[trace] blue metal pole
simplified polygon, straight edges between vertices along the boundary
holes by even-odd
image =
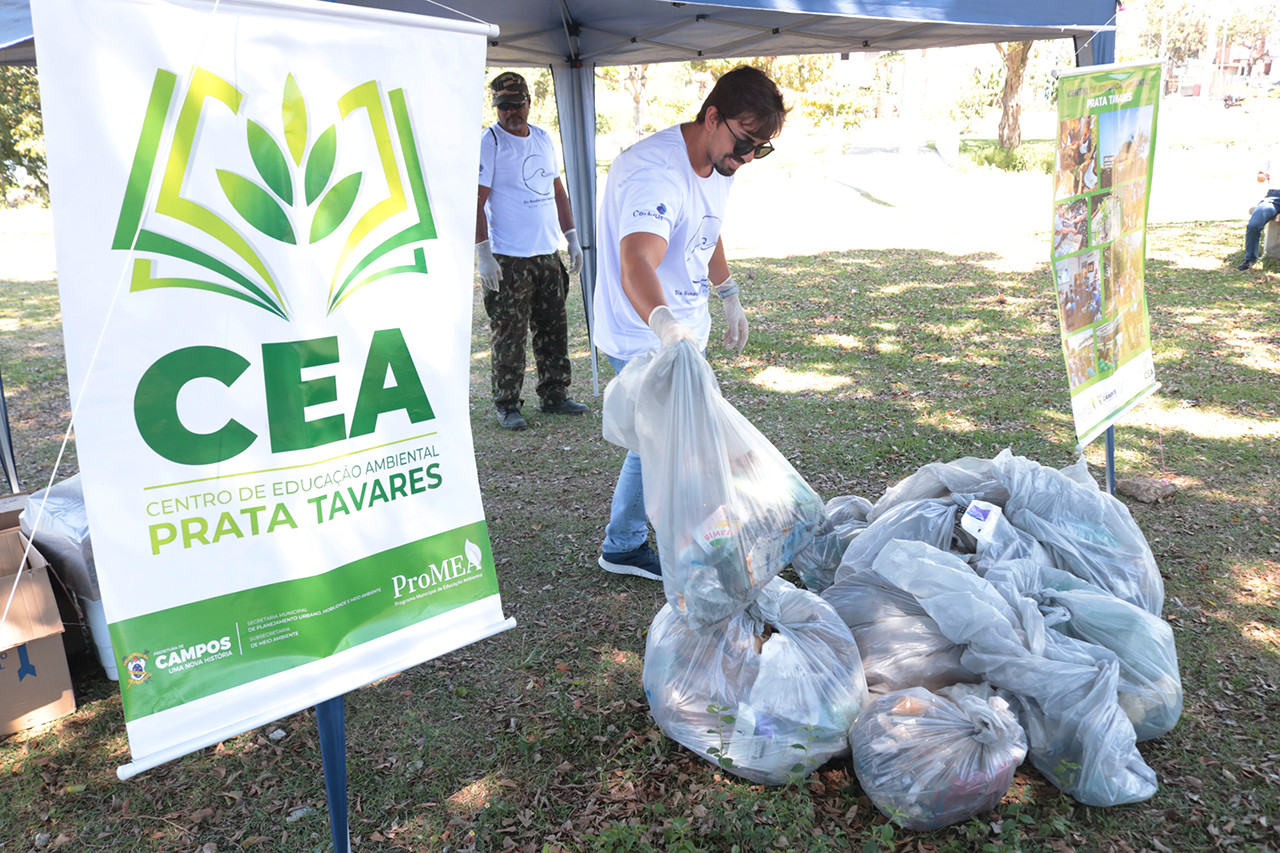
[[[315,705],[322,756],[324,777],[332,837],[335,853],[350,853],[350,839],[348,816],[344,697],[340,695]]]
[[[1105,432],[1106,442],[1106,485],[1108,494],[1115,496],[1115,451],[1114,426],[1109,426]]]

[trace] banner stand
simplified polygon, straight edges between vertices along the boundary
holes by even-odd
[[[340,695],[315,705],[315,709],[322,755],[323,769],[331,832],[335,853],[350,853],[350,838],[348,820],[348,804],[345,729],[344,696]]]
[[[1106,487],[1108,494],[1114,497],[1115,493],[1115,448],[1114,425],[1108,427],[1105,433],[1106,467],[1105,468],[1106,474],[1105,479]]]

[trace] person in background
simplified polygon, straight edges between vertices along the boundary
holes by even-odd
[[[1273,179],[1273,166],[1280,166],[1280,152],[1271,151],[1262,162],[1256,176],[1257,181],[1269,187],[1264,196],[1253,209],[1245,234],[1245,257],[1236,269],[1243,271],[1250,269],[1258,260],[1260,239],[1265,225],[1280,214],[1280,187]]]
[[[492,336],[491,382],[498,423],[506,430],[524,430],[529,426],[520,410],[526,360],[525,340],[530,331],[538,379],[536,389],[543,414],[582,415],[588,408],[567,395],[571,379],[565,304],[570,274],[578,274],[583,258],[567,194],[559,176],[559,164],[548,132],[527,122],[531,97],[524,77],[509,71],[491,80],[492,103],[499,119],[482,133],[476,231],[477,266]],[[557,253],[562,233],[568,245],[569,269],[567,273]]]
[[[739,353],[748,341],[748,322],[739,299],[739,287],[730,274],[720,230],[733,178],[739,168],[774,151],[771,141],[781,131],[787,111],[777,85],[757,68],[741,66],[720,77],[694,120],[653,134],[620,153],[610,168],[599,216],[597,283],[593,302],[594,342],[618,372],[631,360],[665,344],[686,338],[705,350],[710,332],[709,295],[714,290],[727,322],[722,344]],[[615,488],[598,566],[609,572],[661,580],[660,560],[648,543],[648,521],[644,506],[640,456],[628,451]]]

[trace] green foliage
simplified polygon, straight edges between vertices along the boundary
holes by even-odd
[[[1140,21],[1137,40],[1138,56],[1121,58],[1163,57],[1170,74],[1192,61],[1206,56],[1208,52],[1220,50],[1224,39],[1228,45],[1238,45],[1252,48],[1257,59],[1262,57],[1269,36],[1274,30],[1276,20],[1280,19],[1280,0],[1252,0],[1246,3],[1223,3],[1218,0],[1145,0],[1133,8],[1131,13]]]
[[[847,83],[829,81],[821,85],[793,96],[791,105],[794,115],[797,111],[816,127],[825,127],[843,131],[852,130],[873,113],[875,96],[871,87],[854,85]]]
[[[972,69],[969,84],[954,104],[952,115],[955,119],[965,122],[980,118],[991,108],[999,106],[1003,85],[1003,68],[993,64],[988,66],[976,67]]]
[[[1051,175],[1057,155],[1051,142],[1026,142],[1012,149],[1001,148],[995,140],[964,140],[961,146],[962,155],[977,166],[990,166],[1004,171],[1017,172],[1036,171]]]
[[[0,66],[0,204],[4,203],[11,190],[23,190],[42,202],[48,203],[48,183],[42,120],[37,76],[34,68]]]
[[[763,71],[782,89],[797,92],[805,92],[821,84],[834,61],[834,54],[813,54],[809,55],[779,57],[767,56],[745,57],[691,61],[687,64],[693,71],[709,73],[716,78],[740,65],[751,65]]]
[[[731,732],[737,719],[730,713],[731,708],[715,704],[707,706],[707,712],[717,717],[717,727],[713,729],[708,729],[707,733],[716,735],[719,742],[718,746],[709,747],[707,751],[722,768],[730,769],[734,762],[726,753],[727,742],[725,734],[727,728]]]

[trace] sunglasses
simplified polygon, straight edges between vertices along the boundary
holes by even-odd
[[[753,152],[756,159],[764,158],[775,150],[771,142],[755,143],[750,140],[739,137],[732,129],[725,120],[725,126],[735,141],[733,155],[741,159],[745,157],[749,152]]]
[[[507,112],[517,110],[523,107],[528,103],[524,100],[518,101],[504,101],[496,104],[496,108],[498,111]]]

